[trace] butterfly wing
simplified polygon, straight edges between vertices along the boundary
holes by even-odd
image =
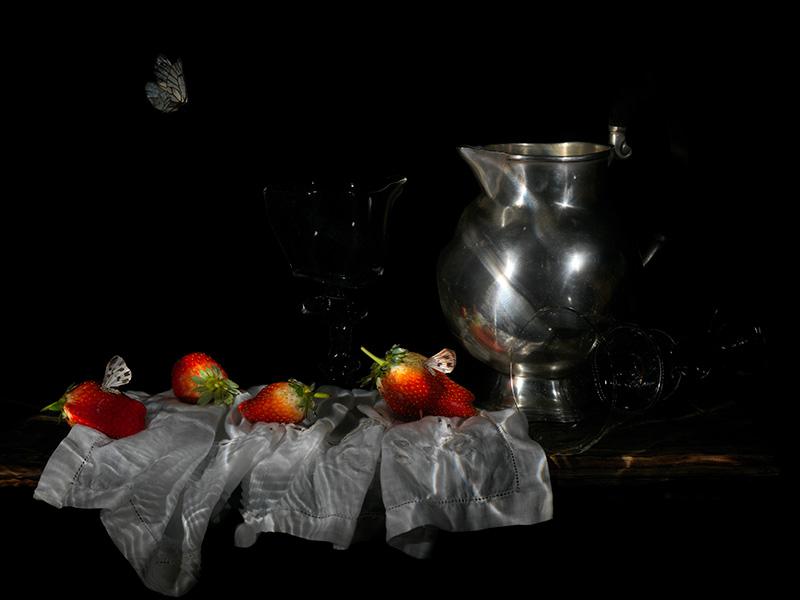
[[[173,64],[164,55],[159,55],[156,60],[155,71],[156,82],[161,89],[175,102],[181,104],[185,103],[188,99],[186,89],[182,61],[179,57]]]
[[[115,388],[125,385],[131,381],[132,375],[130,368],[126,364],[124,360],[119,356],[113,356],[107,364],[101,387],[109,391],[116,391]]]
[[[146,95],[151,104],[159,111],[168,113],[175,111],[180,107],[167,96],[155,82],[148,82],[146,85]]]
[[[146,87],[146,94],[148,99],[155,108],[163,112],[174,112],[188,101],[183,70],[182,60],[178,59],[173,63],[163,55],[159,55],[156,59],[154,73],[156,82],[147,82]]]
[[[456,364],[456,355],[453,350],[445,348],[427,360],[426,365],[429,370],[435,370],[447,374],[451,373],[454,369]]]

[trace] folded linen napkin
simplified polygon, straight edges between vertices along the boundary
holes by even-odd
[[[242,483],[242,510],[243,522],[236,530],[236,545],[244,547],[252,545],[260,532],[283,532],[310,540],[327,541],[341,549],[347,548],[352,542],[360,517],[371,518],[371,514],[362,514],[362,506],[378,466],[385,424],[372,419],[359,419],[354,407],[361,405],[371,406],[377,399],[377,392],[324,387],[322,391],[329,393],[331,397],[319,404],[317,420],[308,428],[270,424],[262,435],[269,435],[272,442],[270,451],[262,455]]]
[[[348,391],[335,388],[321,388],[330,394],[330,398],[320,403],[316,420],[308,427],[270,423],[251,423],[242,417],[237,408],[240,403],[256,395],[263,385],[239,394],[224,421],[225,437],[212,447],[202,473],[188,482],[180,509],[174,514],[156,560],[152,561],[145,581],[151,588],[170,595],[182,595],[197,583],[200,575],[202,542],[210,522],[222,509],[233,492],[242,483],[244,488],[242,513],[246,519],[236,531],[236,543],[243,546],[252,545],[260,531],[279,531],[310,539],[324,539],[345,548],[353,535],[351,523],[323,515],[310,506],[317,490],[329,489],[328,493],[318,494],[328,501],[326,511],[351,511],[357,518],[369,481],[362,485],[361,480],[372,476],[370,472],[355,475],[340,458],[354,442],[359,443],[370,436],[352,435],[339,449],[332,449],[349,431],[365,429],[351,411],[357,402],[374,403],[376,394],[360,390]],[[327,488],[307,475],[314,469],[336,479],[332,488]],[[352,477],[353,484],[349,487],[343,484],[343,478]],[[318,460],[321,452],[327,460]],[[377,462],[377,455],[368,462]]]
[[[429,555],[437,529],[448,531],[470,531],[512,525],[528,525],[552,519],[552,495],[546,457],[542,448],[529,437],[527,422],[523,414],[513,408],[494,412],[481,411],[478,415],[468,418],[427,417],[410,423],[396,424],[387,431],[383,438],[380,476],[383,499],[386,510],[386,539],[389,544],[412,556],[423,558]]]
[[[161,591],[158,578],[152,572],[163,570],[172,553],[163,549],[171,546],[175,533],[170,534],[167,527],[175,513],[180,514],[184,491],[191,481],[199,479],[221,427],[226,408],[211,406],[201,407],[180,402],[169,391],[151,397],[139,392],[125,392],[129,396],[144,402],[147,409],[147,429],[135,435],[115,440],[89,427],[75,425],[51,456],[40,478],[34,497],[59,508],[66,506],[101,509],[101,519],[111,538],[148,587]]]
[[[149,562],[149,568],[143,573],[143,580],[148,587],[168,595],[179,596],[191,589],[199,580],[201,565],[201,550],[204,537],[209,525],[225,506],[231,495],[255,463],[271,450],[270,436],[265,434],[268,429],[267,424],[239,424],[241,417],[235,407],[243,401],[254,396],[264,386],[258,386],[238,395],[234,402],[234,409],[228,410],[220,428],[225,432],[218,435],[207,456],[187,483],[179,505],[173,513],[161,542]]]
[[[34,496],[58,507],[98,508],[109,535],[149,588],[173,596],[184,594],[198,581],[201,564],[201,545],[208,527],[238,486],[242,485],[242,519],[233,540],[239,546],[251,546],[261,532],[282,532],[347,548],[360,532],[373,532],[385,522],[387,542],[412,556],[423,557],[431,551],[434,530],[462,531],[537,522],[552,518],[552,498],[544,451],[528,437],[526,418],[514,410],[483,412],[469,419],[430,417],[409,423],[396,422],[376,392],[324,387],[331,397],[319,404],[317,418],[306,426],[246,422],[235,407],[261,390],[258,386],[238,395],[232,408],[200,407],[179,402],[168,392],[151,397],[141,393],[125,392],[146,404],[148,429],[128,438],[113,440],[90,428],[75,425],[50,458]]]

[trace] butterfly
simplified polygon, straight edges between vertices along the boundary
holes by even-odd
[[[101,386],[104,390],[117,393],[119,393],[115,388],[125,385],[131,381],[132,375],[130,368],[126,364],[124,360],[119,356],[114,356],[109,361],[106,367],[104,377]]]
[[[156,59],[154,73],[156,82],[148,82],[145,87],[147,98],[154,107],[160,111],[167,113],[175,112],[188,101],[183,71],[182,60],[179,58],[173,63],[163,55],[159,55]]]
[[[434,370],[447,374],[454,370],[456,362],[456,356],[455,351],[445,348],[432,357],[428,358],[425,364],[429,372],[433,373]]]

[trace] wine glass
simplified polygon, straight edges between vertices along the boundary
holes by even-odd
[[[395,178],[376,181],[337,176],[268,184],[263,191],[270,226],[296,279],[305,283],[308,290],[301,303],[301,314],[320,317],[327,324],[328,336],[327,358],[318,367],[326,383],[347,386],[355,385],[361,364],[353,342],[353,329],[368,313],[363,297],[364,290],[376,282],[383,274],[388,218],[393,204],[403,189],[406,178]]]

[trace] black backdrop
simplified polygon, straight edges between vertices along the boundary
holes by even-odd
[[[311,37],[270,37],[245,43],[213,38],[192,42],[175,35],[121,42],[75,39],[45,54],[14,125],[23,133],[16,159],[26,185],[13,197],[14,219],[7,219],[4,256],[10,301],[6,348],[31,392],[3,391],[7,398],[35,405],[48,404],[72,381],[101,376],[106,359],[120,353],[135,371],[132,388],[155,392],[168,388],[170,365],[183,353],[200,349],[214,355],[243,386],[289,377],[314,378],[311,357],[325,344],[325,333],[313,322],[299,318],[296,289],[267,224],[260,189],[271,179],[355,170],[372,175],[402,174],[410,180],[391,217],[385,277],[373,292],[370,315],[356,334],[359,341],[379,352],[396,342],[430,355],[445,345],[460,349],[446,328],[437,303],[435,257],[451,237],[460,212],[479,190],[473,176],[455,152],[458,145],[511,141],[606,141],[609,117],[627,124],[634,158],[613,168],[614,195],[632,238],[642,243],[659,231],[671,240],[645,307],[647,317],[679,330],[705,318],[708,295],[724,295],[724,277],[708,278],[702,253],[711,248],[703,222],[715,211],[693,196],[688,177],[688,106],[693,96],[686,63],[670,55],[621,60],[540,61],[510,48],[501,53],[447,43],[413,47],[407,35],[391,34],[314,42]],[[148,104],[143,90],[158,52],[183,59],[190,102],[175,114],[161,114]],[[462,353],[462,377],[488,377],[488,373]]]
[[[736,146],[724,146],[700,125],[701,137],[725,164],[703,167],[704,176],[688,178],[688,110],[703,99],[707,77],[684,57],[689,32],[679,28],[657,35],[643,25],[640,40],[599,25],[589,36],[561,36],[558,46],[537,37],[546,24],[526,21],[527,37],[498,30],[500,40],[484,38],[492,23],[425,32],[416,27],[385,28],[377,24],[321,31],[264,19],[254,35],[218,27],[186,32],[165,25],[156,36],[74,31],[66,24],[14,48],[5,74],[10,89],[5,125],[10,129],[3,210],[3,351],[7,377],[0,398],[15,418],[56,400],[70,382],[99,377],[109,356],[121,353],[135,372],[131,388],[154,392],[168,389],[170,367],[181,354],[201,349],[218,358],[245,387],[287,377],[313,378],[312,365],[304,361],[325,343],[325,333],[299,315],[293,281],[267,226],[260,190],[272,178],[357,168],[373,174],[400,173],[410,180],[392,215],[385,277],[374,291],[371,314],[359,331],[358,341],[379,352],[396,342],[429,354],[447,345],[461,352],[455,378],[479,387],[491,374],[463,351],[448,331],[439,310],[435,276],[436,257],[452,235],[460,213],[479,188],[455,150],[458,145],[518,141],[605,140],[610,115],[627,124],[633,158],[612,168],[612,193],[632,240],[643,245],[657,231],[669,239],[640,288],[639,319],[686,338],[702,330],[714,305],[741,319],[778,320],[767,286],[767,226],[774,218],[738,178],[749,167]],[[617,538],[619,520],[604,514],[605,502],[573,527],[607,522],[608,562],[621,555],[647,564],[665,533],[682,554],[665,547],[655,554],[677,569],[707,564],[708,555],[685,561],[685,551],[705,552],[704,536],[720,535],[720,547],[740,531],[727,528],[746,500],[719,515],[715,531],[687,532],[716,506],[697,512],[694,503],[666,522],[646,504],[629,516],[630,502],[618,503],[629,529],[654,538],[639,558],[625,548],[628,538]],[[184,61],[190,103],[176,114],[161,115],[148,104],[143,89],[159,52]],[[577,549],[590,561],[598,557],[597,540],[554,531],[550,562],[564,568]],[[73,533],[92,523],[95,538],[104,537],[95,515],[79,517],[49,518]],[[750,400],[760,416],[783,414],[770,409],[782,400],[761,392]],[[583,514],[588,508],[581,497],[572,511],[559,501],[565,515]],[[685,514],[694,515],[677,534],[667,530]],[[727,488],[720,493],[728,501],[741,491]],[[769,511],[755,511],[754,529]]]

